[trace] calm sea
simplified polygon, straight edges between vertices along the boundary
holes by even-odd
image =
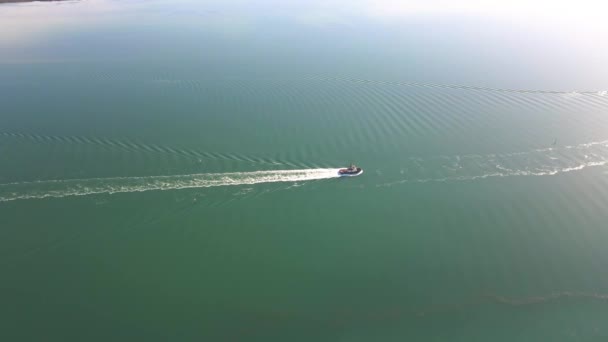
[[[492,14],[367,8],[364,2],[264,2],[92,0],[0,5],[0,227],[0,340],[7,341],[601,341],[608,339],[608,139],[608,44],[582,28],[513,15],[495,19]],[[337,169],[354,161],[365,170],[359,178],[337,178]]]

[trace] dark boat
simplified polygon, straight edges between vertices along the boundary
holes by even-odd
[[[343,168],[338,170],[338,175],[341,176],[357,176],[363,173],[363,170],[359,167],[353,164],[349,164],[351,165],[347,168]]]

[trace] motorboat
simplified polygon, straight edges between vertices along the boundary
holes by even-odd
[[[347,168],[342,168],[338,170],[338,175],[342,177],[349,176],[357,176],[363,173],[363,172],[362,168],[358,167],[354,164],[349,164],[351,165]]]

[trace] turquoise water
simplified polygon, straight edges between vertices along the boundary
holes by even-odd
[[[0,40],[0,273],[0,336],[6,341],[201,341],[601,341],[608,336],[607,214],[608,202],[608,72],[602,58],[607,52],[604,40],[570,39],[568,25],[549,34],[541,27],[513,26],[489,17],[426,13],[384,19],[329,4],[235,3],[180,1],[96,1],[0,5],[0,19],[7,33]],[[364,168],[365,174],[351,179],[336,178],[336,170],[352,161]]]

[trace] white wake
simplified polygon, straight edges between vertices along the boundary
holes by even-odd
[[[208,173],[168,176],[129,177],[78,179],[38,181],[0,184],[0,202],[27,199],[59,198],[71,196],[80,196],[100,194],[128,193],[161,190],[169,190],[226,186],[249,185],[261,183],[292,182],[326,179],[338,177],[338,169],[326,168],[323,169],[281,170],[226,173]]]
[[[401,168],[401,179],[377,185],[383,187],[406,183],[448,182],[457,181],[472,181],[490,178],[529,176],[553,176],[595,167],[603,167],[608,166],[608,140],[604,140],[574,145],[558,146],[527,151],[496,154],[478,155],[463,155],[443,156],[424,158],[410,158]]]

